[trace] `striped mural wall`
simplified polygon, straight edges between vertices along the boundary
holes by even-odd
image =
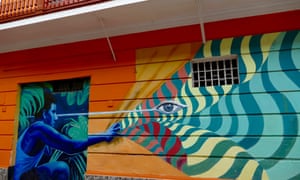
[[[35,83],[86,77],[90,80],[89,88],[84,93],[88,98],[89,112],[119,112],[119,113],[94,116],[90,116],[83,126],[88,126],[88,134],[105,131],[112,123],[120,122],[122,127],[121,136],[109,143],[102,143],[89,147],[84,157],[86,161],[81,172],[87,175],[97,175],[186,179],[209,178],[242,179],[300,179],[300,137],[300,105],[299,101],[300,95],[300,34],[300,30],[245,36],[241,36],[228,30],[221,35],[209,36],[209,39],[232,36],[236,37],[208,41],[201,45],[198,26],[188,33],[192,38],[181,36],[182,30],[171,33],[167,42],[163,37],[171,31],[167,30],[152,35],[116,37],[118,40],[116,53],[118,58],[116,62],[112,60],[109,49],[105,46],[106,42],[101,40],[95,40],[2,54],[0,58],[10,60],[1,62],[0,105],[0,166],[6,169],[15,164],[17,134],[20,121],[20,107],[21,85]],[[194,88],[192,81],[191,59],[199,59],[236,54],[238,61],[240,84],[228,85]],[[244,28],[247,34],[255,33],[256,27]],[[75,124],[77,128],[82,129],[82,125]],[[267,31],[274,32],[272,28]]]
[[[197,88],[192,87],[191,72],[191,66],[189,61],[176,71],[169,80],[158,86],[151,96],[136,106],[135,111],[130,113],[122,120],[123,134],[129,137],[134,141],[190,177],[201,177],[250,179],[300,179],[300,140],[299,136],[300,90],[300,71],[300,31],[290,31],[288,32],[274,33],[209,41],[204,44],[196,53],[195,58],[201,58],[234,54],[238,56],[240,84]],[[151,109],[166,100],[170,100],[188,106],[173,114],[161,114],[156,111],[137,111],[144,109]],[[156,73],[160,73],[169,67],[163,66]]]

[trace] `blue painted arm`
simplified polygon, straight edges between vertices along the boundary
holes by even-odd
[[[23,150],[29,154],[35,154],[34,150],[35,151],[39,151],[46,144],[49,146],[62,151],[69,154],[72,154],[80,152],[86,149],[88,146],[96,144],[104,141],[109,142],[119,133],[117,133],[120,129],[120,124],[118,123],[112,125],[106,132],[92,135],[89,135],[87,140],[75,140],[68,137],[62,134],[52,127],[44,124],[45,123],[36,123],[31,126],[28,130],[24,137],[24,141],[22,142],[22,146]]]

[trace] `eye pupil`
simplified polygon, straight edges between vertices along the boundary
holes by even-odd
[[[170,103],[166,104],[163,106],[163,107],[166,112],[172,112],[174,108],[174,105]]]

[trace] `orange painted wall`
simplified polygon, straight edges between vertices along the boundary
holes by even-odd
[[[26,83],[65,79],[77,77],[91,77],[90,104],[90,111],[101,111],[114,110],[118,109],[130,89],[136,81],[136,53],[138,49],[152,47],[167,45],[187,43],[201,43],[201,38],[200,27],[198,24],[189,26],[122,36],[112,37],[111,41],[116,53],[117,61],[114,62],[105,39],[99,39],[81,42],[20,51],[0,54],[0,162],[0,166],[5,168],[14,164],[15,134],[17,128],[17,124],[19,84]],[[205,25],[205,31],[207,35],[207,39],[214,39],[251,34],[263,33],[287,30],[300,29],[299,16],[300,10],[268,15],[244,18],[218,22],[212,22]],[[89,159],[94,159],[94,161],[88,160],[88,173],[106,173],[110,174],[113,172],[101,171],[94,168],[98,165],[96,159],[100,162],[107,162],[107,158],[111,158],[112,155],[103,156],[98,160],[99,156],[93,152],[93,148],[89,148]],[[94,127],[105,127],[110,123],[109,118],[105,118],[101,123],[95,119],[90,119],[89,132],[95,132],[102,129]],[[128,161],[128,169],[133,158],[124,156],[122,162]],[[119,146],[118,152],[123,150],[132,142],[127,142],[123,146]],[[106,169],[113,168],[115,164],[107,164]],[[169,167],[170,173],[177,173]],[[137,149],[137,151],[147,153],[142,149]],[[124,172],[116,172],[116,174],[125,174],[125,168]],[[155,79],[147,79],[144,81],[155,81]],[[155,172],[160,169],[150,169]],[[141,173],[150,175],[146,171]]]

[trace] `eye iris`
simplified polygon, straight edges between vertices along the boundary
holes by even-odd
[[[164,104],[163,109],[167,112],[172,112],[172,111],[174,107],[174,105],[170,103],[169,103],[165,105]]]

